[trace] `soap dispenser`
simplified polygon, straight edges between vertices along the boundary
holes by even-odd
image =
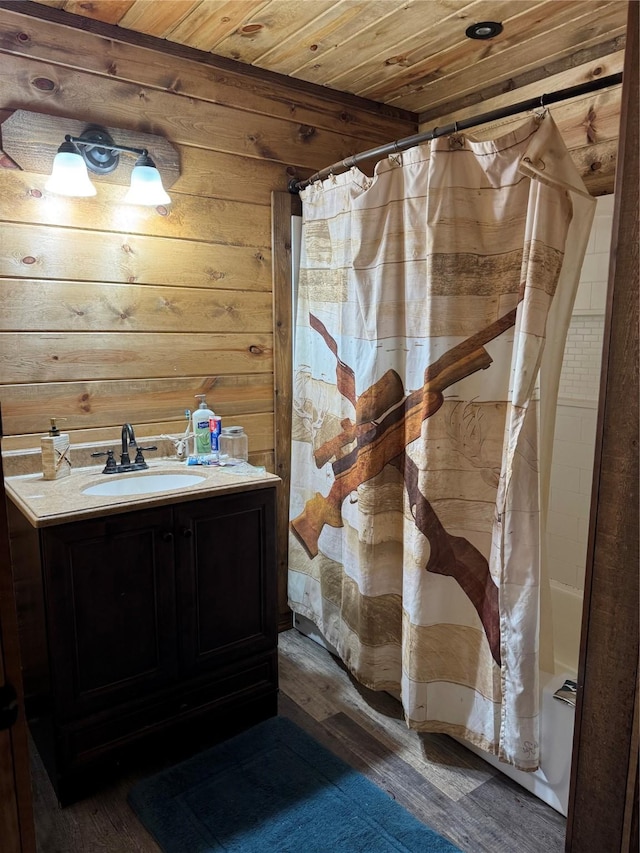
[[[208,406],[206,402],[205,395],[194,395],[201,400],[193,414],[194,452],[197,455],[207,455],[211,454],[211,444],[210,419],[214,418],[214,412]]]
[[[47,436],[41,437],[41,444],[43,479],[48,480],[55,480],[69,475],[71,469],[70,452],[70,442],[68,433],[60,433],[56,423],[56,418],[50,418],[50,428]]]

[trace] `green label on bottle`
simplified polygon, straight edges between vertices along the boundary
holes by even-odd
[[[211,445],[210,434],[207,428],[207,432],[202,432],[196,433],[196,452],[199,454],[207,454],[211,452]]]

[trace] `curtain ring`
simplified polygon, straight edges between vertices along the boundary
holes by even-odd
[[[395,140],[391,143],[393,147],[393,151],[388,155],[389,161],[397,166],[400,166],[402,161],[399,155],[400,155],[403,149],[398,144],[399,140]]]
[[[462,150],[464,147],[464,142],[462,137],[458,131],[458,123],[456,120],[454,123],[454,129],[453,133],[449,135],[449,148],[452,150]]]
[[[545,96],[544,92],[540,97],[540,103],[538,109],[533,111],[540,122],[548,113],[548,109],[544,102]]]

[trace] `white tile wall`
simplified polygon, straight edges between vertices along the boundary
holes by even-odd
[[[603,334],[604,328],[603,315],[584,315],[574,312],[568,332],[563,361],[559,392],[560,398],[582,400],[597,400],[602,356]]]
[[[613,207],[613,196],[604,196],[597,199],[597,207],[584,261],[565,348],[559,394],[561,399],[597,401],[599,384],[608,275]]]
[[[583,591],[585,567],[599,387],[613,209],[613,195],[597,198],[597,208],[584,262],[564,355],[557,412],[551,480],[550,508],[547,526],[547,543],[550,577],[553,585],[577,591]]]

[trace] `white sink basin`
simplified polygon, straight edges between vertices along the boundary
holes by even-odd
[[[198,484],[205,478],[194,474],[180,474],[165,473],[161,474],[137,475],[125,474],[121,475],[121,479],[107,481],[85,488],[83,495],[109,497],[146,494],[184,488]]]

